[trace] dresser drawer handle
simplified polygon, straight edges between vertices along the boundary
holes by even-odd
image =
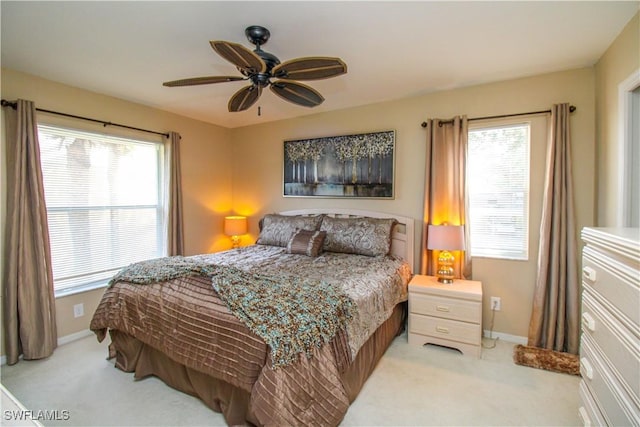
[[[583,276],[589,280],[593,282],[595,282],[597,277],[596,270],[590,267],[583,267]]]
[[[591,332],[595,331],[596,322],[590,314],[586,312],[582,314],[582,322],[583,326],[587,328]]]
[[[578,411],[579,415],[581,418],[583,422],[583,426],[586,427],[591,427],[592,425],[591,421],[586,410],[583,406],[581,406]]]
[[[437,326],[436,327],[436,331],[442,333],[448,334],[449,333],[449,329],[445,327]]]
[[[583,358],[580,359],[581,371],[589,380],[593,380],[593,369],[591,365],[587,359],[583,357]]]
[[[449,312],[450,310],[449,306],[437,305],[436,308],[437,311],[444,312]]]

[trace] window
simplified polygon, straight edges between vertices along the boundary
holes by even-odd
[[[38,126],[41,157],[52,257],[55,295],[101,286],[122,267],[134,262],[166,255],[162,182],[163,144],[114,137],[42,125]]]
[[[528,259],[529,169],[529,142],[530,128],[529,124],[512,125],[469,129],[468,138],[468,153],[467,176],[468,180],[471,256],[523,260]]]

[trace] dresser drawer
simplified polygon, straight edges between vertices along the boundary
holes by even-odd
[[[481,319],[481,312],[482,308],[480,303],[478,302],[426,295],[417,294],[413,294],[410,300],[410,306],[409,308],[411,313],[419,314],[448,319],[474,323],[480,323]]]
[[[588,334],[584,334],[582,337],[581,349],[580,353],[581,373],[584,382],[594,398],[602,413],[603,417],[608,425],[622,426],[631,425],[640,425],[640,415],[638,406],[630,399],[628,395],[608,369],[608,365],[601,358],[597,345],[593,342]]]
[[[579,393],[581,400],[581,405],[578,410],[578,415],[582,420],[584,427],[606,426],[606,423],[595,401],[584,380],[582,380],[579,385]]]
[[[604,350],[604,362],[615,374],[617,378],[635,399],[637,405],[640,405],[640,350],[640,342],[614,318],[608,314],[607,310],[596,300],[597,296],[591,294],[590,290],[584,290],[583,295],[582,330],[584,335],[589,335],[599,348]]]
[[[481,341],[481,325],[450,320],[410,313],[409,318],[409,332],[417,334],[431,336],[443,339],[476,345],[480,345]]]
[[[604,298],[626,318],[621,320],[634,329],[636,334],[640,334],[637,327],[640,323],[640,287],[638,283],[638,271],[611,258],[599,251],[588,246],[583,249],[583,284],[590,287]]]

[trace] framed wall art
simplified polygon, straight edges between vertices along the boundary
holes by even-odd
[[[369,133],[284,141],[283,196],[288,197],[335,197],[358,198],[394,198],[395,134],[395,130]]]

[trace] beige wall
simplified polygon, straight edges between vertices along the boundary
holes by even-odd
[[[636,14],[608,49],[595,66],[596,78],[596,100],[597,156],[598,160],[597,171],[597,226],[617,226],[618,212],[620,207],[618,177],[619,167],[619,125],[620,119],[618,86],[634,72],[640,69],[640,14]]]
[[[579,108],[572,116],[574,180],[576,184],[576,202],[578,217],[578,228],[594,224],[595,111],[594,72],[592,68],[587,68],[430,94],[413,98],[236,129],[232,133],[234,210],[250,216],[250,230],[254,239],[257,234],[257,220],[266,213],[295,208],[334,206],[376,210],[410,216],[418,221],[422,217],[424,166],[424,131],[419,124],[427,118],[447,118],[460,113],[475,117],[549,109],[553,103],[570,102]],[[394,200],[359,200],[286,198],[282,196],[282,184],[283,140],[383,130],[396,130],[396,192]],[[539,201],[531,206],[538,206],[532,213],[530,232],[531,261],[524,267],[521,262],[480,259],[474,260],[474,278],[483,281],[485,298],[484,328],[489,329],[490,314],[488,296],[500,296],[502,300],[502,311],[496,314],[494,331],[517,336],[526,336],[532,300],[539,227]],[[535,146],[537,164],[532,167],[532,197],[542,198],[544,147]],[[421,233],[421,226],[416,228],[418,243]]]
[[[244,237],[242,244],[250,244],[257,236],[257,220],[265,213],[294,208],[332,206],[375,210],[412,216],[418,222],[422,216],[424,164],[424,132],[419,123],[430,117],[450,117],[456,114],[466,114],[471,117],[549,109],[552,103],[569,102],[579,107],[572,120],[578,227],[594,224],[594,151],[595,129],[594,70],[589,68],[430,94],[419,97],[231,130],[192,120],[155,109],[48,81],[6,69],[2,69],[2,99],[33,99],[39,107],[157,130],[176,130],[183,136],[182,147],[186,248],[188,254],[209,252],[228,248],[229,243],[222,233],[222,217],[231,211],[250,216],[250,235]],[[286,139],[334,135],[388,129],[396,130],[396,194],[393,200],[354,200],[282,198],[282,141]],[[495,317],[494,331],[517,336],[527,336],[534,277],[531,266],[535,261],[539,212],[532,212],[531,239],[532,259],[527,266],[514,262],[476,259],[474,279],[483,280],[485,296],[485,329],[489,328],[488,296],[501,296],[503,308]],[[59,337],[86,330],[102,290],[57,299]],[[540,181],[543,165],[537,165],[532,172],[532,182],[539,182],[531,194],[541,194]],[[84,303],[86,316],[73,319],[73,304]],[[0,213],[4,229],[5,200],[3,196]],[[38,118],[48,122],[56,119],[43,114]],[[417,227],[417,245],[422,231]],[[1,173],[7,170],[0,161]],[[0,153],[4,153],[4,134],[2,144]]]
[[[179,132],[182,137],[181,143],[184,221],[185,235],[185,249],[187,254],[203,253],[229,248],[229,241],[222,232],[223,216],[230,212],[232,205],[231,166],[228,161],[231,156],[230,130],[156,109],[41,79],[33,76],[2,68],[1,81],[1,99],[13,100],[19,98],[35,101],[37,107],[165,132],[171,130]],[[88,329],[90,318],[104,290],[101,289],[56,299],[58,334],[62,337]],[[4,235],[6,207],[5,174],[5,134],[1,132],[2,142],[0,148],[1,165],[2,199],[0,203],[0,226]],[[76,120],[67,121],[68,126],[90,130],[101,130],[102,126]],[[60,123],[66,122],[58,117],[46,114],[38,114],[39,122]],[[73,304],[84,303],[85,316],[78,318],[73,318]],[[121,133],[126,133],[114,127],[110,131]]]

